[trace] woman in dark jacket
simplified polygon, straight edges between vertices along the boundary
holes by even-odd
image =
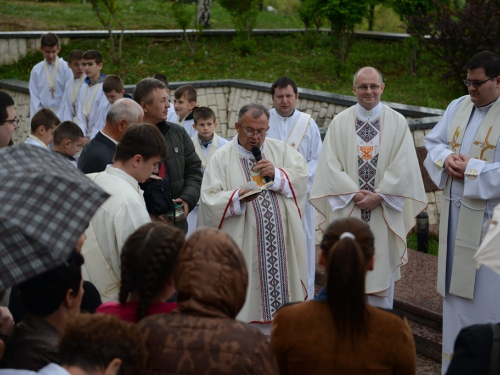
[[[245,301],[248,279],[246,264],[241,251],[227,233],[211,228],[202,228],[193,233],[179,253],[174,274],[174,281],[178,295],[178,309],[170,314],[161,314],[148,317],[139,322],[138,327],[143,332],[149,356],[145,374],[277,374],[277,369],[274,357],[268,342],[258,329],[235,320]]]

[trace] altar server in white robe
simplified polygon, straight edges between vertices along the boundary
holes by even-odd
[[[72,50],[69,55],[68,60],[68,65],[73,73],[73,77],[66,82],[63,98],[60,105],[59,116],[61,122],[70,121],[77,123],[76,108],[78,94],[83,83],[84,83],[85,77],[83,65],[83,52],[80,50]]]
[[[400,114],[379,102],[385,86],[380,71],[371,67],[363,67],[354,74],[353,91],[357,98],[358,103],[335,116],[328,129],[320,156],[311,194],[311,202],[326,219],[319,226],[323,230],[334,220],[351,216],[359,218],[369,224],[375,236],[375,259],[374,270],[367,273],[365,290],[368,295],[368,304],[385,308],[393,308],[394,284],[401,276],[400,267],[406,265],[408,261],[406,238],[408,232],[415,226],[415,217],[427,207],[426,197],[412,136],[405,118]]]
[[[500,201],[500,150],[498,146],[500,135],[500,57],[493,53],[485,51],[474,56],[464,67],[467,71],[467,79],[463,81],[468,88],[469,94],[451,102],[441,120],[427,136],[424,141],[428,154],[424,164],[435,184],[443,190],[443,196],[439,229],[438,292],[445,297],[443,303],[443,340],[442,373],[446,372],[453,353],[454,342],[461,328],[467,325],[500,321],[500,276],[485,266],[476,271],[476,263],[472,258],[480,244],[484,224],[492,217],[493,209]]]
[[[240,109],[236,125],[237,135],[227,144],[215,152],[208,163],[202,183],[199,224],[218,228],[226,231],[243,251],[249,271],[249,280],[246,301],[237,318],[245,322],[254,323],[265,333],[269,333],[270,325],[278,308],[284,304],[296,301],[303,301],[306,297],[307,264],[305,246],[305,238],[301,222],[306,200],[308,173],[306,161],[299,153],[282,141],[265,138],[269,127],[269,113],[265,107],[259,104],[247,104]],[[251,189],[244,187],[251,181],[260,186],[266,184],[266,178],[273,184],[268,189],[240,200]],[[255,146],[260,152],[263,160],[257,161],[251,151]]]
[[[284,141],[290,146],[301,153],[307,163],[309,172],[308,189],[308,200],[314,177],[318,160],[322,146],[322,142],[318,127],[311,115],[300,111],[295,108],[299,97],[298,89],[294,81],[287,77],[281,77],[271,85],[271,92],[274,108],[270,110],[269,131],[267,137]],[[307,286],[309,299],[314,298],[315,284],[315,276],[316,254],[315,248],[316,210],[311,204],[307,202],[302,223],[306,238],[306,243],[308,270],[308,275]]]
[[[30,116],[34,116],[40,109],[46,108],[52,110],[57,116],[59,113],[59,109],[63,96],[66,82],[74,75],[63,58],[57,57],[61,49],[60,41],[57,35],[52,33],[46,33],[41,36],[41,45],[39,48],[45,59],[34,66],[31,72],[29,81],[30,101]]]
[[[226,139],[218,136],[215,132],[217,125],[215,114],[211,108],[202,106],[197,108],[194,112],[193,117],[194,124],[192,125],[197,134],[192,139],[195,150],[201,161],[202,165],[201,164],[202,173],[204,173],[209,160],[216,150],[217,150],[229,142]],[[186,237],[187,239],[197,228],[199,208],[199,202],[190,213],[187,219],[188,223],[188,231]]]

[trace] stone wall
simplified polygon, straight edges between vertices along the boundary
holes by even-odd
[[[177,87],[183,84],[191,84],[196,87],[199,106],[207,106],[213,109],[216,114],[218,123],[217,133],[224,137],[231,137],[236,134],[235,125],[239,109],[245,104],[252,102],[260,103],[268,108],[272,108],[272,101],[270,93],[270,84],[265,83],[237,80],[178,82],[170,84],[171,96]],[[297,108],[312,115],[323,133],[334,116],[355,103],[355,97],[340,95],[305,89],[299,89],[300,97]],[[444,111],[436,109],[401,105],[397,103],[385,103],[403,114],[408,119],[416,147],[423,147],[424,136],[428,133]],[[29,94],[27,83],[13,80],[0,80],[0,88],[8,92],[14,98],[17,115],[21,120],[19,129],[15,133],[13,139],[15,143],[23,142],[27,137],[30,131]],[[437,227],[439,219],[442,191],[427,192],[429,222],[431,226]],[[133,86],[126,86],[127,92],[133,92]]]
[[[40,38],[38,37],[22,38],[24,37],[13,37],[9,38],[0,38],[0,65],[6,65],[14,63],[23,58],[26,54],[35,52],[39,49],[40,43]],[[68,44],[71,38],[61,38],[61,44]]]

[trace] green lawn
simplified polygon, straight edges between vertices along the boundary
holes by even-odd
[[[301,35],[289,36],[256,36],[257,48],[254,53],[243,57],[237,52],[228,37],[204,37],[199,39],[196,54],[192,59],[184,42],[174,38],[168,39],[161,43],[151,44],[151,38],[126,37],[124,43],[124,54],[122,62],[118,65],[110,64],[108,39],[93,40],[83,39],[64,46],[60,54],[65,58],[72,49],[99,49],[104,55],[104,73],[120,75],[126,84],[132,84],[157,72],[161,72],[167,75],[170,81],[206,80],[215,79],[246,79],[267,82],[272,82],[281,75],[291,76],[301,87],[342,94],[352,95],[352,74],[361,66],[370,65],[380,68],[384,75],[386,86],[383,96],[383,100],[430,107],[443,108],[454,98],[462,94],[462,84],[453,82],[449,83],[443,81],[436,65],[429,53],[422,53],[419,57],[419,65],[416,76],[409,73],[409,51],[405,42],[388,42],[369,40],[359,40],[353,47],[348,59],[345,73],[338,78],[333,66],[335,62],[329,50],[329,39],[325,36],[312,35],[306,36]],[[41,53],[37,52],[12,65],[0,66],[0,78],[15,78],[28,81],[31,67],[43,59]]]

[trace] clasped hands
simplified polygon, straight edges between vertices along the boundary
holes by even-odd
[[[353,200],[358,208],[365,210],[371,210],[377,207],[382,202],[383,198],[377,193],[366,190],[361,190],[354,194]]]
[[[468,163],[471,158],[463,154],[457,155],[453,153],[448,156],[445,160],[444,167],[447,173],[454,179],[459,180],[463,180],[465,171]]]

